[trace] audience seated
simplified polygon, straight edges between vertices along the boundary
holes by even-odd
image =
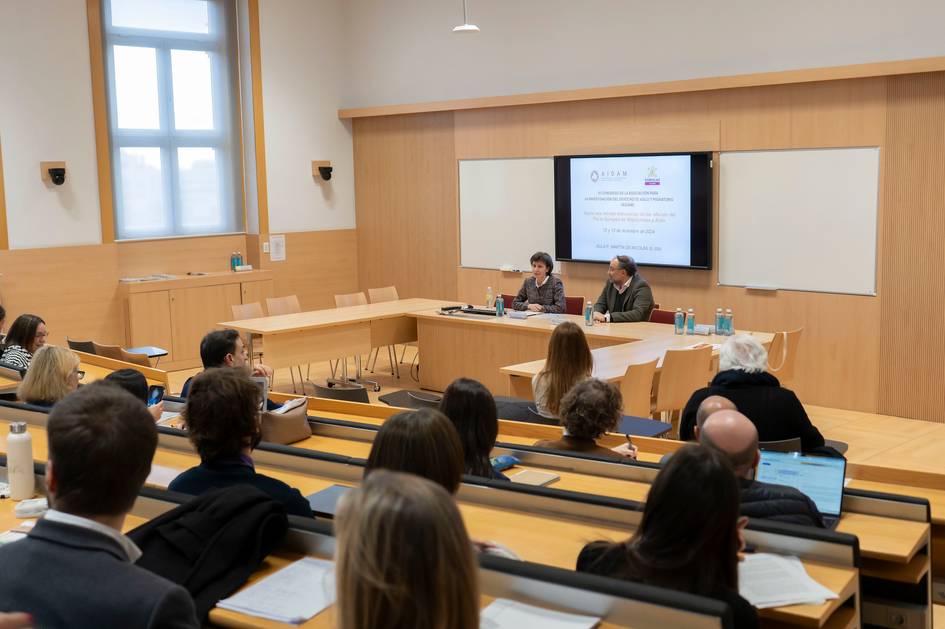
[[[337,538],[336,565],[337,598],[336,615],[339,629],[477,629],[479,625],[479,593],[477,568],[463,521],[457,508],[446,491],[432,482],[412,475],[378,470],[365,479],[362,485],[342,498],[334,523]]]
[[[752,480],[760,459],[757,430],[750,420],[741,413],[734,410],[721,410],[710,415],[704,422],[701,428],[697,427],[696,435],[701,444],[720,450],[729,459],[739,480],[741,491],[741,514],[751,518],[759,518],[809,526],[823,527],[824,523],[821,515],[811,499],[796,488]]]
[[[212,489],[244,484],[254,486],[283,504],[290,515],[314,517],[307,499],[298,491],[280,480],[256,473],[251,453],[261,440],[261,430],[259,414],[260,391],[245,369],[211,368],[195,376],[183,415],[189,438],[201,459],[200,465],[183,472],[169,484],[169,490],[198,495]]]
[[[736,629],[758,628],[757,612],[738,592],[738,555],[744,545],[741,533],[748,519],[739,516],[739,491],[735,475],[726,458],[716,450],[690,444],[679,450],[659,473],[650,489],[639,528],[629,540],[618,543],[599,541],[584,546],[577,560],[577,570],[667,588],[718,599],[732,607]]]
[[[495,445],[498,433],[498,423],[495,400],[487,388],[478,381],[465,378],[459,378],[451,383],[444,391],[439,410],[454,424],[463,448],[465,473],[481,477],[508,480],[504,474],[494,470],[490,461],[490,454]]]
[[[126,390],[147,405],[148,399],[149,386],[146,377],[139,371],[135,369],[127,368],[115,371],[107,375],[104,380],[120,387]],[[149,412],[156,421],[160,419],[163,409],[163,401],[148,407]]]
[[[591,377],[593,366],[593,358],[584,333],[579,325],[567,320],[555,327],[549,340],[547,360],[543,369],[532,378],[533,395],[538,412],[544,417],[558,418],[562,398],[579,382]]]
[[[150,470],[158,438],[154,423],[142,405],[128,393],[106,383],[94,383],[67,397],[52,410],[47,424],[48,460],[46,471],[46,487],[51,509],[22,540],[0,547],[0,610],[16,610],[31,614],[33,625],[47,629],[74,627],[198,628],[194,605],[185,589],[134,565],[141,551],[120,531]]]
[[[452,495],[458,491],[464,471],[463,448],[456,430],[448,418],[437,410],[425,408],[395,414],[387,419],[380,428],[373,442],[364,473],[366,479],[375,469],[385,469],[416,474],[439,484]]]
[[[261,364],[251,365],[247,349],[238,331],[231,329],[213,330],[205,335],[200,344],[200,355],[204,370],[219,367],[250,368],[253,376],[267,377],[271,383],[274,373],[271,367]],[[188,397],[193,377],[186,379],[179,396],[183,398]],[[267,400],[267,410],[278,408],[278,404]]]
[[[719,395],[731,400],[756,426],[761,441],[775,441],[796,438],[801,438],[803,450],[808,451],[824,445],[824,439],[818,430],[811,423],[801,403],[791,390],[781,387],[777,378],[766,371],[767,365],[767,352],[755,338],[747,334],[739,334],[726,340],[720,351],[720,370],[708,387],[695,391],[684,408],[680,424],[680,439],[693,440],[697,408],[705,398],[711,395]]]
[[[3,348],[0,354],[0,361],[21,369],[28,369],[33,356],[39,348],[46,344],[47,331],[45,323],[40,317],[30,314],[23,314],[18,317],[11,326],[4,340]]]
[[[621,392],[616,386],[598,379],[592,378],[578,383],[564,397],[561,402],[561,420],[564,426],[562,438],[557,440],[541,440],[534,443],[536,447],[582,453],[613,458],[636,457],[636,448],[627,444],[623,444],[612,449],[597,445],[596,440],[606,433],[616,428],[622,416],[621,410],[623,405]]]
[[[18,388],[17,395],[21,401],[35,405],[50,408],[78,388],[79,381],[85,374],[79,370],[80,361],[77,355],[67,349],[55,346],[44,346],[39,349],[33,357],[30,367]]]

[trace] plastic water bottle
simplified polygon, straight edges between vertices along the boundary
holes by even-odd
[[[242,266],[243,264],[243,257],[241,252],[237,250],[236,255],[236,265],[238,266]]]
[[[32,498],[35,490],[35,482],[31,434],[27,433],[26,422],[12,422],[10,426],[10,433],[7,439],[7,455],[8,481],[10,488],[10,497],[14,500],[18,501]]]
[[[677,307],[674,318],[674,330],[675,334],[679,335],[683,335],[685,332],[685,315],[682,310],[683,309]]]
[[[724,326],[726,335],[734,335],[734,331],[733,314],[731,309],[726,309]]]
[[[495,302],[495,306],[496,316],[500,317],[504,316],[505,312],[505,305],[503,296],[501,294],[496,297]]]
[[[725,335],[724,324],[724,319],[723,312],[722,308],[717,308],[716,312],[715,321],[715,334],[720,335]]]
[[[686,335],[694,335],[695,331],[695,316],[693,308],[689,308],[687,313],[686,322]]]
[[[488,309],[494,306],[494,295],[492,287],[488,285],[485,297],[486,301],[485,305]]]
[[[237,264],[237,252],[232,252],[230,258],[230,263],[229,263],[231,271],[235,271],[235,268]]]
[[[585,318],[585,326],[594,326],[593,305],[589,301],[585,300],[586,305],[584,314]]]

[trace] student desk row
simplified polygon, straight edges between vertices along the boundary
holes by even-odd
[[[127,368],[135,369],[143,373],[150,385],[160,385],[169,388],[169,379],[166,371],[78,351],[72,350],[80,359],[79,369],[86,373],[80,384],[87,384],[104,378],[114,371]],[[0,375],[0,394],[16,393],[21,381]]]
[[[498,540],[509,547],[526,561],[572,570],[578,552],[586,542],[595,539],[624,539],[639,521],[639,505],[611,499],[594,498],[560,491],[526,488],[515,490],[502,485],[472,482],[467,478],[458,496],[458,504],[472,538]],[[821,626],[832,620],[838,609],[844,617],[851,605],[857,618],[859,606],[857,567],[859,559],[855,538],[838,534],[760,522],[752,522],[747,533],[748,542],[760,550],[796,554],[804,560],[812,577],[841,595],[841,599],[816,606],[795,606],[764,611],[763,616],[801,625]],[[357,485],[363,472],[363,463],[265,443],[254,454],[258,471],[282,480],[309,494],[334,484]],[[175,430],[161,429],[159,448],[154,460],[156,474],[181,471],[198,462],[186,439]],[[30,426],[37,458],[45,458],[45,432],[39,426]],[[6,427],[0,421],[0,433]]]

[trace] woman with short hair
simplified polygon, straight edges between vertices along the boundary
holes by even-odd
[[[85,374],[79,370],[80,361],[77,355],[68,349],[54,346],[45,346],[40,348],[32,358],[31,365],[18,388],[17,396],[21,401],[38,406],[50,407],[77,389],[80,381]]]
[[[477,567],[464,523],[454,502],[444,489],[431,481],[409,474],[378,470],[365,479],[362,485],[342,497],[334,522],[337,541],[336,558],[337,616],[339,629],[478,629],[480,604]]]
[[[554,264],[552,257],[547,252],[537,252],[530,257],[532,275],[524,280],[523,284],[513,301],[512,306],[513,310],[553,313],[564,313],[566,309],[566,300],[562,281],[551,274]]]
[[[533,395],[538,413],[547,418],[558,418],[562,398],[579,382],[591,377],[593,366],[593,358],[584,333],[580,326],[570,321],[565,321],[555,327],[549,340],[547,357],[544,368],[532,378]]]
[[[18,317],[10,327],[4,341],[2,352],[0,352],[0,361],[7,364],[20,369],[28,369],[34,354],[44,345],[48,334],[45,322],[40,317],[30,314],[23,314]]]

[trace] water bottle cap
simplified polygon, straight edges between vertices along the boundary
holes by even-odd
[[[14,422],[10,424],[10,434],[23,434],[27,432],[27,424],[24,422]]]

